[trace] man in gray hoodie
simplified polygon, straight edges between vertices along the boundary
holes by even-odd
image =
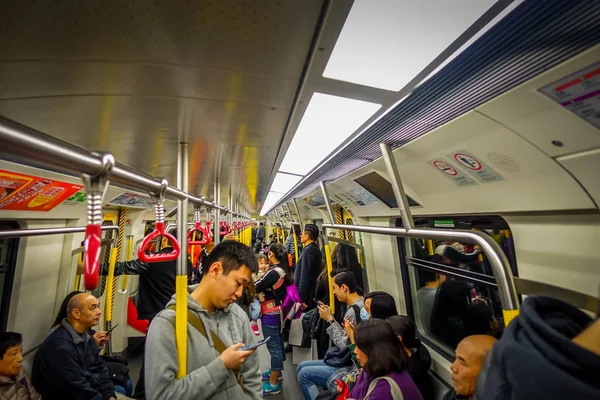
[[[178,360],[175,336],[175,312],[170,309],[161,311],[152,322],[147,336],[145,362],[146,396],[148,400],[189,399],[210,399],[214,400],[227,399],[262,399],[262,385],[258,354],[254,354],[255,350],[241,351],[240,347],[256,343],[247,315],[235,302],[241,297],[244,286],[252,281],[252,274],[258,271],[257,259],[251,248],[235,241],[224,241],[215,247],[203,264],[202,279],[198,285],[190,288],[190,293],[187,300],[188,311],[199,318],[205,326],[208,338],[188,322],[187,363],[187,376],[177,380]],[[217,350],[210,331],[214,332],[227,348],[221,353]],[[236,369],[241,373],[241,383],[236,376]],[[175,305],[175,295],[168,305]]]

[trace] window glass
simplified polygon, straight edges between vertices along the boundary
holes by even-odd
[[[451,360],[458,342],[467,336],[475,334],[487,334],[498,336],[502,333],[504,325],[501,303],[489,262],[477,247],[467,243],[451,242],[439,242],[422,239],[408,239],[402,239],[403,264],[404,272],[409,284],[404,288],[409,291],[412,305],[412,315],[417,323],[419,332],[423,338]],[[507,256],[516,275],[516,263],[510,230],[504,221],[494,219],[489,229],[479,221],[462,221],[462,225],[479,225],[478,229],[488,234],[498,242]],[[434,225],[428,223],[434,221],[419,221],[421,226]],[[458,223],[451,227],[447,226],[442,228],[456,228]]]
[[[110,253],[112,248],[112,244],[102,246],[100,256],[100,264],[108,264],[110,260]],[[100,283],[97,288],[92,291],[92,293],[95,297],[100,298],[104,294],[107,278],[106,276],[100,276]],[[102,240],[109,239],[114,239],[116,232],[111,230],[109,231],[102,231]],[[114,225],[112,221],[108,220],[104,220],[102,224],[104,226],[110,226]]]

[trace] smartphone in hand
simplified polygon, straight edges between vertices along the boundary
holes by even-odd
[[[271,338],[271,336],[261,340],[254,344],[245,346],[238,349],[238,351],[245,351],[252,350],[267,343]]]

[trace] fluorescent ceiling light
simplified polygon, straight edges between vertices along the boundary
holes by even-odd
[[[324,77],[387,90],[399,91],[416,76],[494,4],[495,0],[418,1],[412,0],[355,0],[323,74]]]
[[[319,93],[314,93],[309,103],[280,167],[280,171],[301,175],[305,175],[316,166],[349,137],[382,106],[379,104]]]
[[[299,182],[302,177],[297,175],[292,175],[280,172],[279,171],[276,175],[272,185],[270,189],[271,192],[275,192],[283,194],[287,193],[291,189]]]
[[[270,191],[267,196],[264,203],[260,213],[260,216],[265,216],[276,203],[280,200],[283,195],[283,193],[278,193]]]

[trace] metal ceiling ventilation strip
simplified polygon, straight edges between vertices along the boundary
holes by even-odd
[[[302,185],[283,200],[306,195],[315,190],[319,181],[335,180],[370,163],[369,159],[381,158],[378,142],[386,141],[395,149],[479,106],[593,46],[600,43],[600,2],[583,0],[533,0],[524,2],[444,68],[415,91],[393,110],[311,175]]]

